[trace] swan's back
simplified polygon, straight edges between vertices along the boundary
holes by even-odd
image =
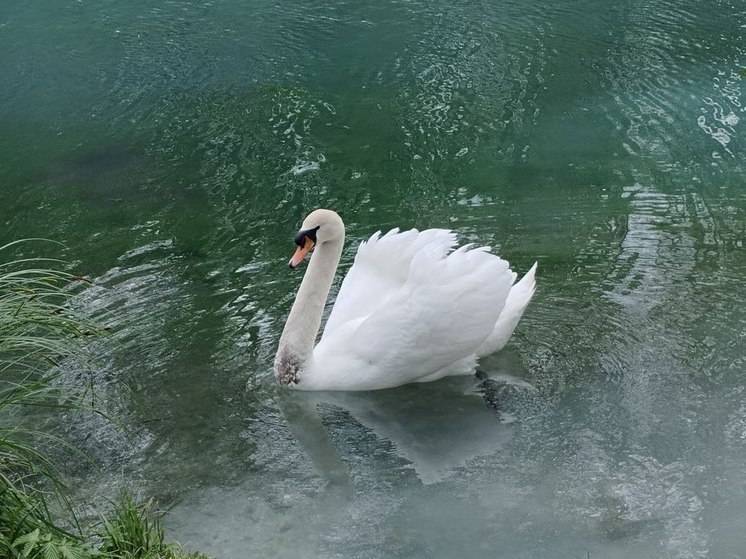
[[[488,248],[465,246],[452,252],[457,240],[453,232],[439,229],[421,231],[413,230],[401,232],[394,230],[382,236],[378,232],[360,246],[353,265],[344,281],[320,342],[314,350],[312,363],[299,387],[308,389],[359,390],[391,387],[419,380],[430,380],[449,374],[465,362],[473,362],[479,350],[493,334],[516,277],[505,261],[490,253]]]

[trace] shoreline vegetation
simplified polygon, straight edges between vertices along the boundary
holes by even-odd
[[[103,333],[103,329],[74,310],[70,300],[88,281],[64,270],[66,262],[55,258],[12,256],[30,245],[42,243],[59,248],[59,243],[42,239],[24,239],[0,246],[0,558],[27,559],[207,559],[203,554],[186,552],[178,544],[166,542],[159,516],[152,501],[138,504],[128,493],[121,493],[98,525],[83,529],[78,522],[60,472],[44,449],[55,445],[70,446],[53,434],[26,425],[24,410],[42,408],[50,412],[80,408],[83,404],[80,397],[55,383],[59,364],[80,354],[84,339]]]

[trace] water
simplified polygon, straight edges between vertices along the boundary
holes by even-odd
[[[93,384],[97,403],[117,418],[116,424],[78,414],[66,417],[65,430],[97,463],[70,461],[69,475],[80,501],[100,506],[123,485],[170,508],[165,520],[170,536],[218,557],[605,557],[746,557],[746,403],[745,397],[746,166],[743,126],[746,10],[741,2],[674,0],[533,2],[305,2],[298,4],[234,1],[5,1],[0,9],[0,241],[27,236],[53,237],[67,243],[66,256],[94,282],[78,302],[113,328],[110,336],[92,345],[90,371],[69,370],[70,382]],[[283,323],[301,276],[286,270],[294,233],[304,214],[318,206],[336,208],[347,222],[349,242],[341,268],[350,266],[357,241],[389,227],[454,227],[463,239],[492,245],[521,272],[539,260],[539,290],[508,348],[482,364],[496,382],[488,395],[467,378],[370,394],[288,395],[274,385],[270,364]]]

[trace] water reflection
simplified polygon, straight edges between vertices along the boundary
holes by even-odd
[[[65,240],[76,269],[95,281],[79,302],[112,327],[111,335],[93,347],[95,396],[120,424],[84,417],[64,418],[73,440],[96,458],[99,468],[81,464],[70,473],[83,499],[111,496],[120,485],[132,485],[174,507],[167,519],[173,535],[217,556],[402,557],[726,557],[741,554],[746,436],[743,282],[746,275],[746,200],[743,140],[743,15],[735,4],[645,0],[619,3],[582,0],[573,3],[305,2],[298,4],[175,1],[144,9],[139,3],[63,4],[51,11],[20,2],[2,14],[0,105],[0,220],[6,237],[45,236]],[[271,359],[300,275],[286,272],[292,234],[307,210],[321,205],[338,208],[350,229],[340,272],[351,264],[357,242],[381,228],[451,226],[466,240],[492,245],[521,270],[540,259],[539,290],[507,351],[483,363],[490,376],[509,375],[482,392],[467,378],[373,394],[284,394],[273,385]]]
[[[478,387],[476,378],[452,379],[434,384],[411,385],[400,389],[363,393],[290,394],[281,400],[281,407],[296,436],[319,469],[323,476],[336,479],[343,468],[341,463],[328,460],[334,452],[328,426],[337,422],[354,422],[367,433],[392,445],[391,452],[408,463],[422,482],[426,484],[441,481],[476,458],[487,456],[500,451],[511,439],[511,429],[484,400],[489,397],[496,405],[500,386]]]

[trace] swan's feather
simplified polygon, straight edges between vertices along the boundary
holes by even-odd
[[[492,332],[484,341],[477,350],[477,356],[482,357],[498,351],[507,344],[531,299],[535,291],[536,286],[535,279],[535,274],[537,267],[537,262],[530,269],[519,282],[512,286],[502,311]]]
[[[366,317],[389,297],[407,281],[412,260],[419,251],[426,247],[434,254],[442,258],[456,245],[456,236],[453,232],[442,229],[431,229],[420,232],[416,229],[401,232],[396,228],[383,235],[379,231],[360,244],[353,265],[344,279],[331,313],[324,329],[323,337],[329,335],[340,325],[361,317]]]
[[[507,262],[490,253],[488,248],[464,246],[448,254],[455,244],[455,234],[444,230],[410,231],[374,236],[360,247],[354,264],[344,281],[322,339],[314,351],[313,362],[306,378],[301,378],[298,388],[340,390],[385,388],[446,374],[455,365],[469,361],[492,333],[505,304],[515,277]]]

